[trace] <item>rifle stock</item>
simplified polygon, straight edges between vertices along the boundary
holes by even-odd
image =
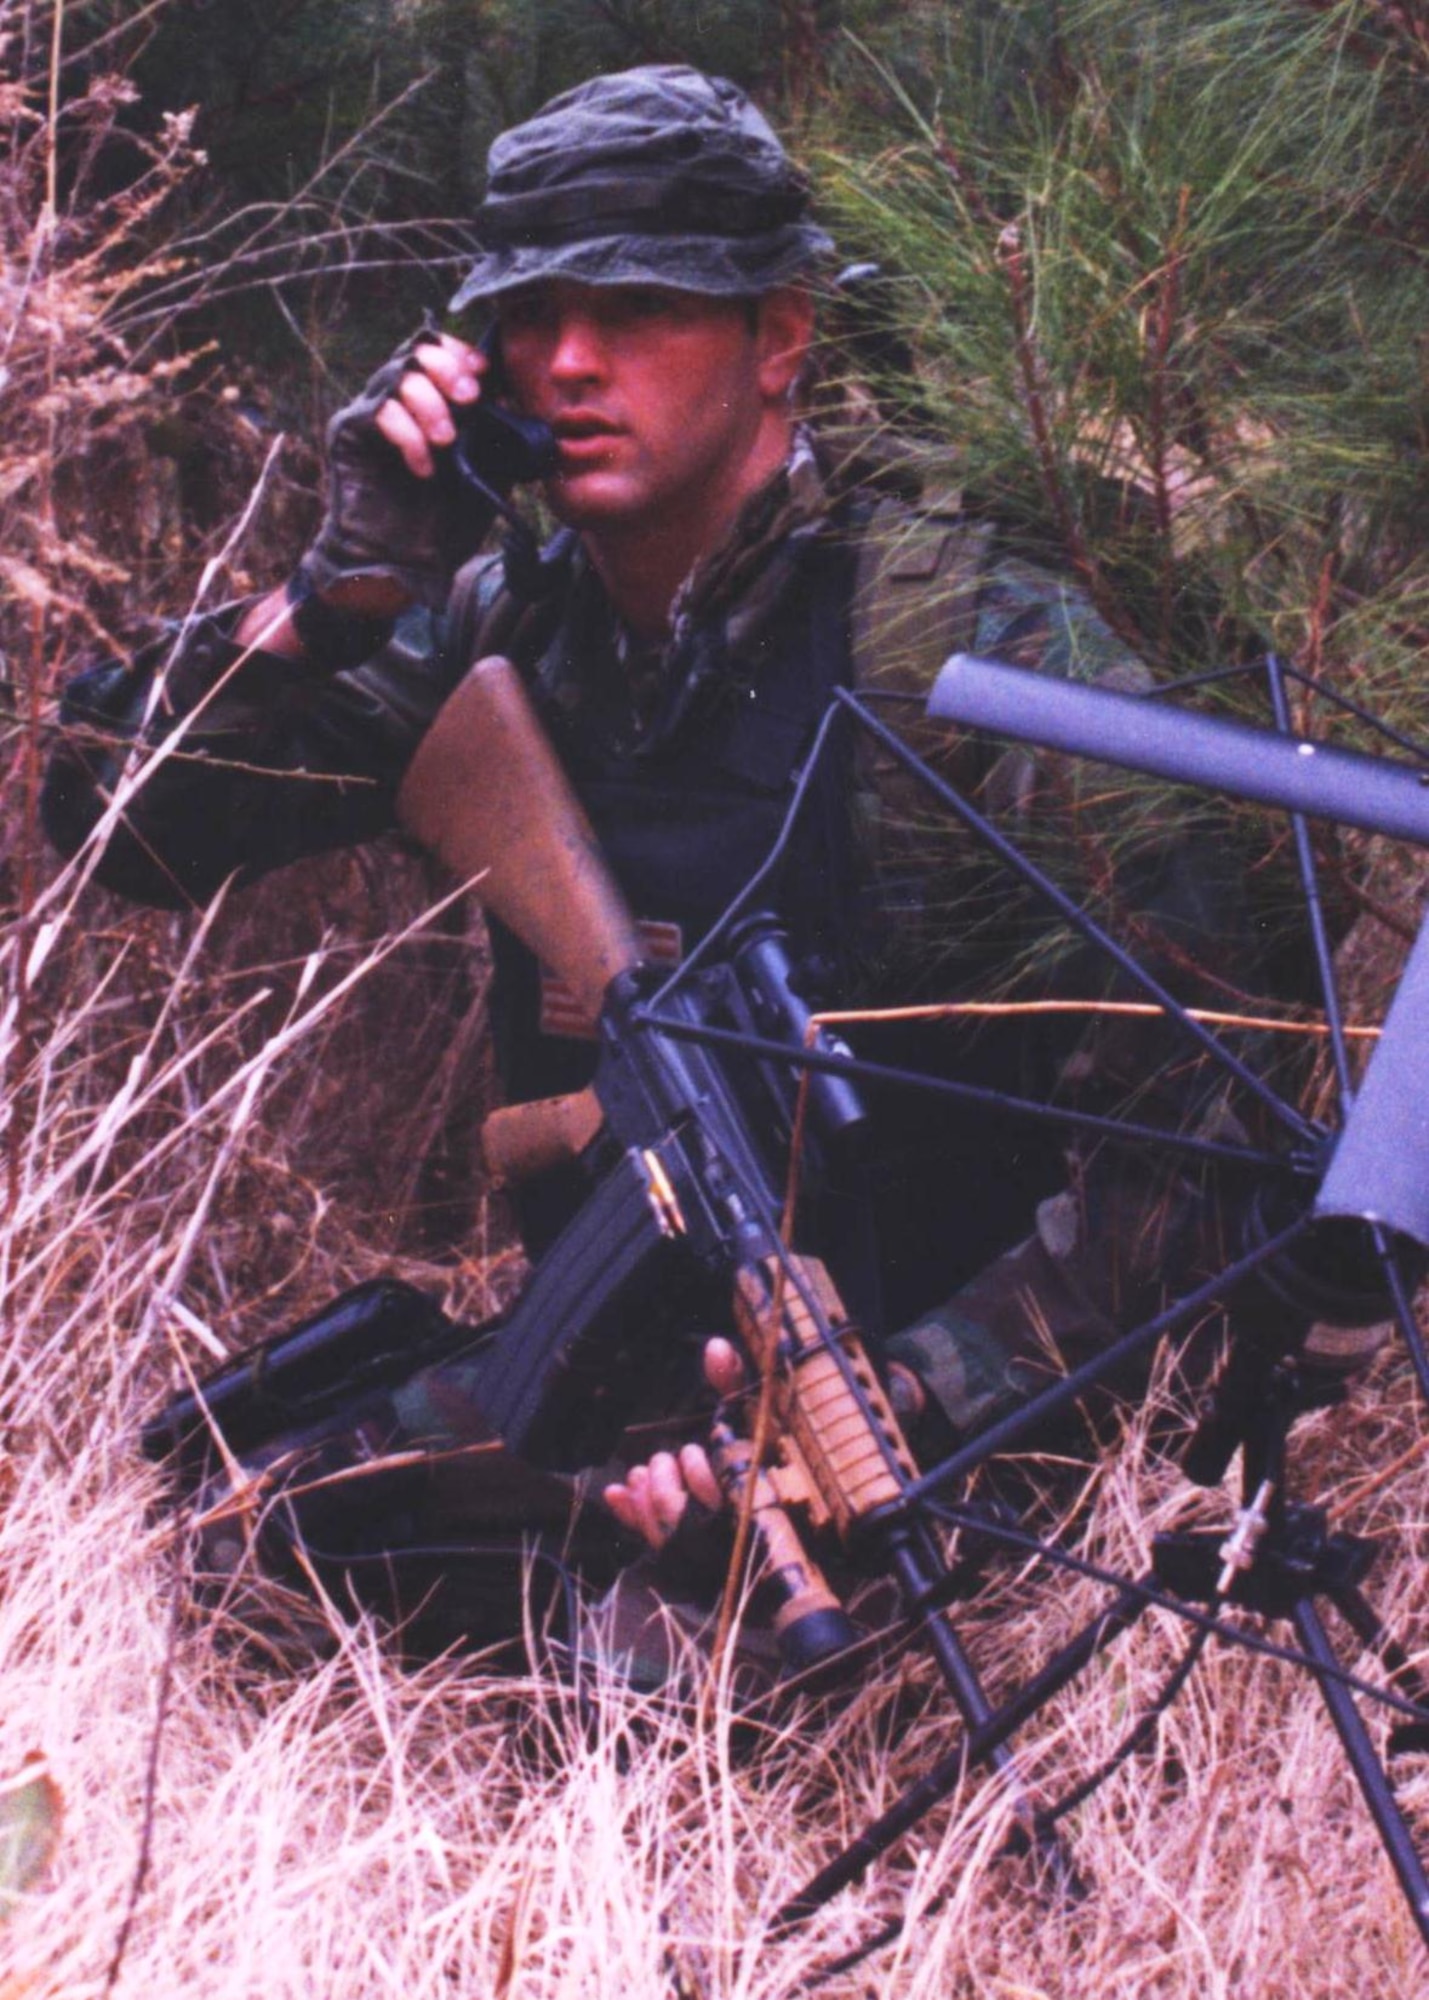
[[[536,717],[512,662],[493,655],[476,662],[437,715],[404,777],[397,801],[398,820],[460,878],[473,880],[481,902],[566,982],[594,1019],[611,980],[640,963],[641,951],[633,923],[603,861],[592,829]]]

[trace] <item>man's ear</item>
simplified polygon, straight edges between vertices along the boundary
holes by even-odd
[[[760,391],[768,404],[784,404],[804,370],[814,335],[815,311],[812,294],[802,286],[783,286],[763,295],[757,300],[756,345]]]

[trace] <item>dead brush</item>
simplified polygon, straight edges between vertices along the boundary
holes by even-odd
[[[410,855],[313,865],[204,917],[125,911],[45,859],[33,812],[51,688],[90,636],[117,643],[162,572],[182,605],[259,559],[225,527],[210,547],[175,546],[165,506],[87,510],[83,466],[141,462],[143,426],[199,349],[120,351],[113,328],[143,291],[125,257],[192,161],[191,135],[174,129],[149,159],[143,208],[86,207],[60,170],[59,116],[97,145],[124,101],[110,88],[59,109],[42,65],[3,94],[0,539],[9,598],[0,615],[13,695],[4,747],[5,916],[0,958],[0,1991],[7,2000],[77,2000],[128,1989],[217,2000],[311,1996],[702,1994],[780,2000],[887,1919],[914,1919],[879,1960],[831,1980],[830,1993],[1103,1995],[1417,1995],[1423,1960],[1310,1687],[1292,1669],[1213,1646],[1151,1745],[1070,1817],[1067,1830],[1091,1896],[1062,1903],[1001,1850],[1011,1806],[980,1774],[803,1933],[776,1945],[768,1933],[777,1906],[949,1744],[950,1719],[929,1670],[911,1654],[890,1659],[849,1700],[737,1725],[726,1702],[681,1710],[599,1682],[583,1706],[558,1682],[455,1662],[399,1671],[383,1635],[344,1606],[319,1607],[327,1654],[301,1670],[256,1661],[229,1620],[189,1605],[186,1537],[136,1450],[137,1431],[181,1359],[195,1370],[381,1266],[420,1275],[466,1313],[511,1276],[502,1233],[464,1181],[460,1146],[481,1102],[470,1059],[483,1027],[463,923],[450,915],[413,933],[432,892]],[[1374,1594],[1423,1659],[1429,1439],[1400,1360],[1388,1354],[1351,1402],[1296,1433],[1305,1482],[1386,1539]],[[1065,1523],[1075,1549],[1138,1574],[1156,1528],[1217,1513],[1152,1446],[1175,1385],[1169,1377],[1103,1441]],[[1024,1778],[1052,1798],[1111,1753],[1185,1644],[1177,1621],[1155,1613],[1025,1736]],[[1017,1556],[997,1564],[960,1624],[994,1690],[1011,1685],[1100,1601],[1099,1586]],[[0,10],[9,59],[22,11],[33,50],[61,15],[39,5]],[[1423,1759],[1404,1788],[1410,1808],[1429,1819]],[[144,285],[173,283],[169,248],[155,247]],[[433,1250],[466,1213],[457,1255]]]

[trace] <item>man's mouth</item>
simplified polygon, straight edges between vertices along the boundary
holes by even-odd
[[[576,460],[604,452],[620,434],[619,426],[594,413],[576,412],[557,417],[551,425],[563,455]]]
[[[602,416],[580,410],[550,419],[550,427],[562,443],[582,444],[586,438],[614,438],[620,427]]]

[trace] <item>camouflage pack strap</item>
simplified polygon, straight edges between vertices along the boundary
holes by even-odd
[[[948,491],[916,507],[892,496],[879,500],[862,534],[857,555],[850,636],[855,688],[859,694],[913,696],[922,705],[944,660],[973,643],[993,532],[991,524],[962,512],[960,494]],[[879,876],[891,879],[907,869],[919,874],[927,864],[917,829],[927,810],[920,787],[886,751],[865,739],[860,743],[857,779],[859,815],[870,861]],[[893,719],[911,747],[954,781],[971,782],[976,776],[970,739],[952,739],[945,725],[930,725],[910,703]]]
[[[964,513],[959,492],[949,490],[915,507],[893,496],[879,499],[861,535],[854,586],[852,646],[858,688],[927,695],[937,670],[952,651],[965,650],[976,632],[978,601],[992,535],[991,525]]]

